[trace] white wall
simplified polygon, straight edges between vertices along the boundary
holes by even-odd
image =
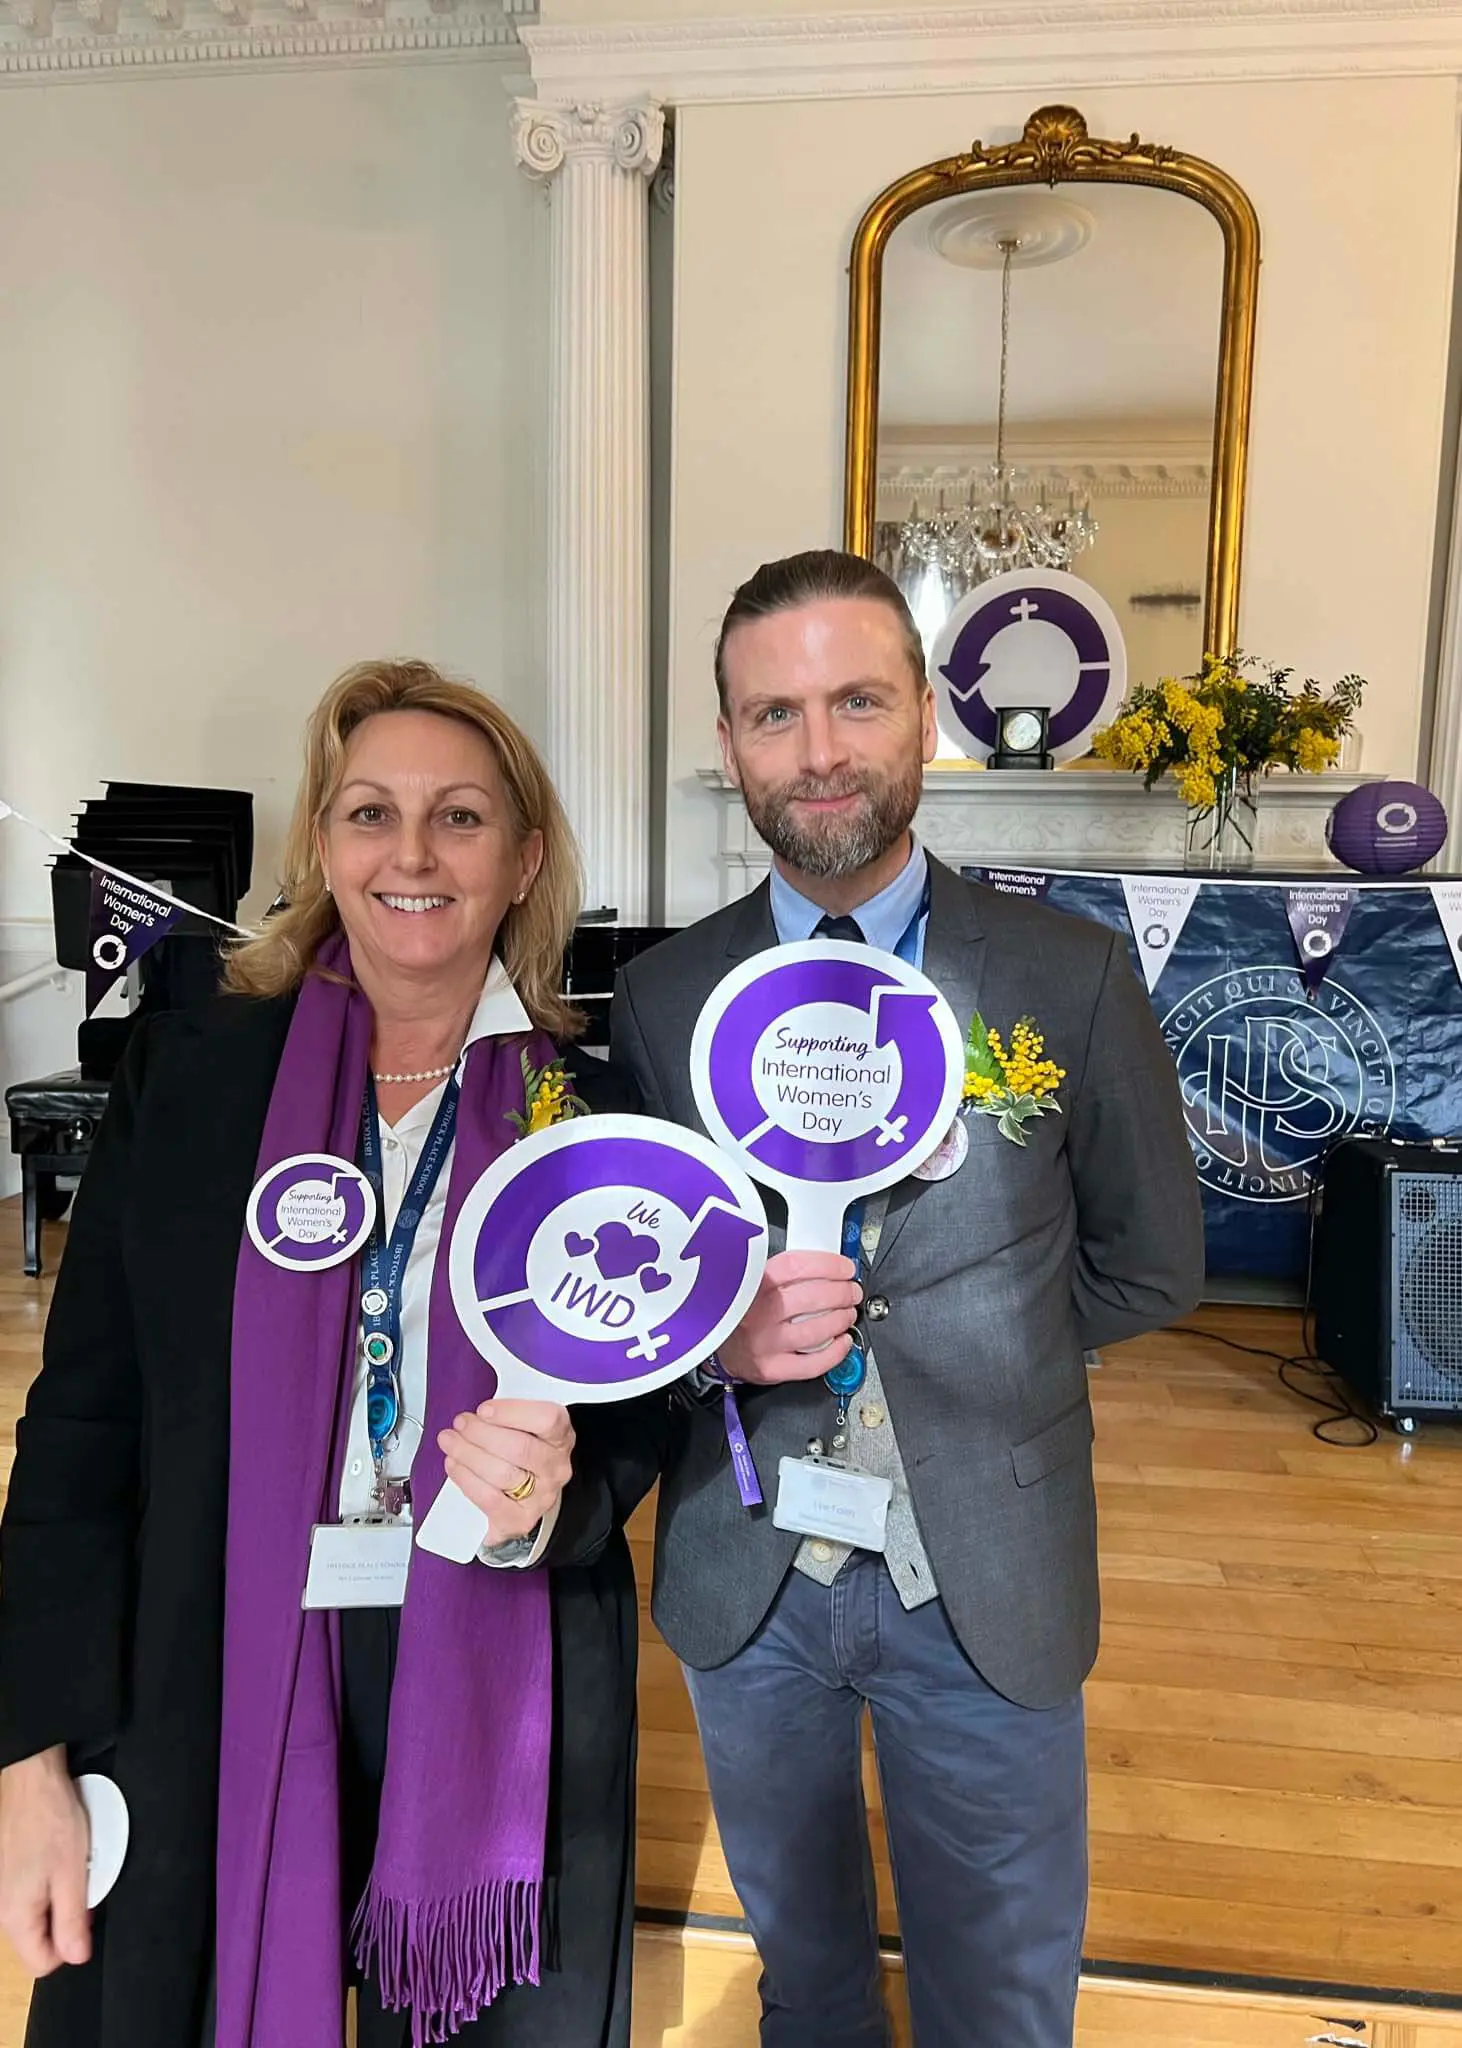
[[[677,157],[676,403],[667,839],[673,920],[699,915],[716,903],[714,802],[694,772],[714,759],[710,651],[729,591],[764,558],[841,538],[847,257],[852,233],[868,200],[909,167],[968,147],[1015,137],[1035,104],[1072,96],[1096,133],[1168,141],[1220,163],[1249,190],[1264,237],[1241,634],[1246,649],[1326,679],[1356,668],[1372,679],[1363,721],[1365,768],[1410,773],[1416,764],[1448,338],[1457,181],[1456,82],[1450,78],[1085,89],[1067,95],[1056,74],[1037,92],[686,107],[679,115]]]
[[[256,909],[268,900],[298,768],[300,724],[324,685],[346,664],[369,655],[422,654],[491,688],[541,738],[547,200],[513,165],[502,61],[37,86],[5,94],[0,136],[0,795],[60,831],[106,776],[251,788],[257,797]],[[12,821],[0,824],[0,967],[15,973],[52,953],[45,846]],[[0,1012],[0,1085],[74,1062],[80,979],[66,993],[31,994]],[[0,1193],[17,1185],[0,1121]]]
[[[541,683],[546,198],[514,168],[500,61],[39,86],[6,94],[0,139],[0,794],[64,831],[74,805],[109,775],[251,787],[258,797],[257,901],[267,893],[297,771],[299,725],[323,686],[362,656],[417,653],[475,678],[538,729]],[[12,824],[0,826],[0,918],[50,918],[43,850]]]

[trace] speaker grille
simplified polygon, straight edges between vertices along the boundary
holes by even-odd
[[[1462,1400],[1462,1175],[1400,1174],[1393,1176],[1394,1217],[1392,1282],[1395,1317],[1393,1365],[1393,1399],[1400,1405],[1456,1408]]]

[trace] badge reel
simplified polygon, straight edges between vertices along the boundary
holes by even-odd
[[[308,1572],[302,1604],[306,1610],[403,1606],[411,1557],[412,1523],[401,1511],[408,1497],[406,1485],[393,1489],[385,1479],[385,1454],[398,1435],[401,1417],[399,1381],[389,1370],[395,1346],[385,1332],[368,1333],[364,1348],[371,1379],[367,1397],[367,1425],[376,1473],[371,1512],[367,1517],[341,1523],[317,1524],[312,1531]],[[379,1308],[372,1308],[373,1289],[362,1300],[366,1314],[384,1313],[384,1294]]]

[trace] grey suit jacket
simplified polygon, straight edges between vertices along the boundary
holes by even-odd
[[[1185,1312],[1198,1297],[1204,1272],[1201,1209],[1173,1065],[1122,940],[1103,926],[965,882],[931,858],[932,895],[923,966],[965,1026],[976,1007],[1006,1037],[1017,1018],[1032,1014],[1065,1078],[1061,1110],[1029,1123],[1024,1149],[1001,1136],[992,1117],[970,1117],[967,1163],[945,1182],[906,1181],[895,1188],[866,1292],[889,1305],[871,1331],[918,1521],[951,1624],[976,1668],[1001,1694],[1032,1708],[1059,1702],[1079,1688],[1096,1655],[1099,1616],[1091,1418],[1083,1350],[1137,1334]],[[739,1501],[717,1400],[684,1404],[660,1495],[653,1613],[670,1646],[695,1669],[731,1659],[763,1621],[799,1541]],[[637,958],[622,972],[612,1014],[613,1052],[635,1071],[649,1112],[700,1129],[687,1071],[691,1034],[704,999],[736,961],[776,943],[767,886]],[[830,1422],[831,1397],[821,1381],[743,1391],[739,1404],[769,1503],[774,1498],[779,1457],[799,1454]],[[766,1195],[777,1250],[781,1204]]]

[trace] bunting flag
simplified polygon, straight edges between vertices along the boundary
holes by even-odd
[[[961,867],[961,876],[975,879],[1000,892],[1018,895],[1034,900],[1043,900],[1051,887],[1052,875],[1040,871],[982,866]]]
[[[166,936],[185,913],[181,905],[141,883],[124,879],[110,872],[94,869],[91,878],[90,919],[86,976],[86,1013],[89,1017],[106,994],[130,966]]]
[[[1358,887],[1341,884],[1321,883],[1285,887],[1286,914],[1298,953],[1308,1000],[1313,1003],[1340,945],[1359,894]]]
[[[1200,880],[1178,877],[1122,876],[1122,887],[1129,921],[1137,948],[1147,990],[1150,995],[1155,989],[1168,960],[1178,942],[1201,886]]]

